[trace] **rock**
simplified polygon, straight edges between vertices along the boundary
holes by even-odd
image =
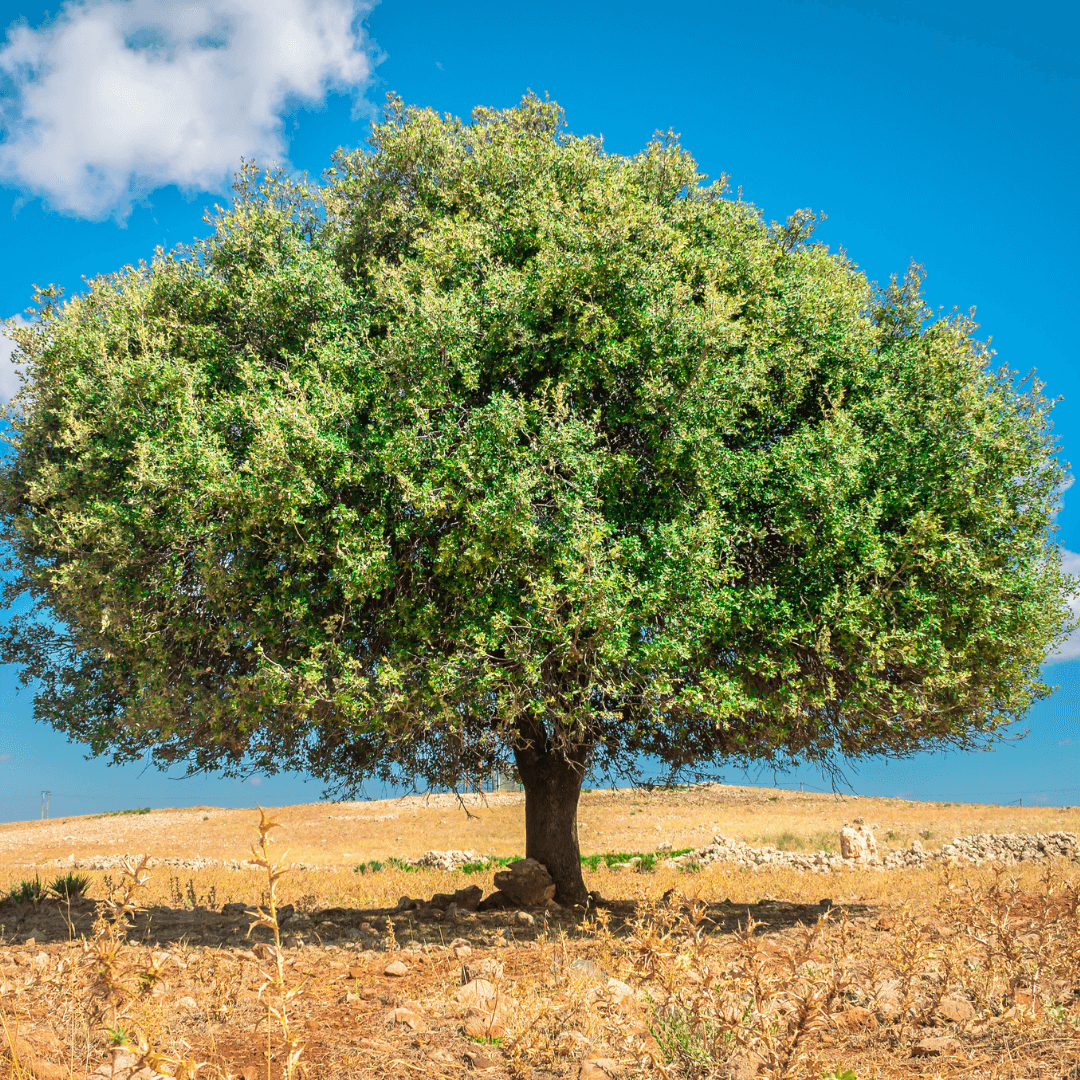
[[[879,1026],[877,1018],[870,1009],[859,1007],[850,1007],[832,1017],[838,1030],[847,1033],[855,1033],[868,1030],[876,1030]]]
[[[531,914],[523,910],[520,910],[514,913],[514,919],[517,924],[526,927],[535,927],[536,923],[535,917]]]
[[[933,1036],[924,1038],[913,1046],[912,1051],[912,1057],[927,1057],[949,1055],[957,1053],[961,1050],[961,1044],[957,1039],[950,1036]]]
[[[571,1057],[584,1052],[592,1048],[592,1044],[588,1038],[580,1032],[574,1031],[564,1031],[557,1036],[555,1042],[555,1053],[560,1056]]]
[[[446,911],[452,904],[461,910],[476,911],[482,898],[482,890],[479,886],[473,885],[458,890],[451,894],[434,893],[427,906]]]
[[[461,941],[452,944],[451,949],[454,956],[458,959],[465,959],[472,955],[472,948],[467,942]]]
[[[507,895],[500,890],[496,890],[480,902],[476,910],[482,912],[493,910],[499,910],[512,907],[513,903]]]
[[[388,1023],[392,1026],[400,1025],[409,1027],[412,1031],[419,1031],[422,1027],[422,1020],[418,1012],[406,1007],[398,1007],[391,1010],[387,1017]]]
[[[623,1067],[613,1059],[605,1057],[586,1058],[582,1063],[578,1073],[578,1080],[612,1080],[622,1074]]]
[[[857,823],[854,827],[845,825],[840,834],[841,855],[842,859],[849,859],[858,864],[872,864],[878,862],[878,854],[873,832],[861,819],[857,819]]]
[[[494,1059],[484,1054],[477,1051],[467,1051],[464,1055],[465,1059],[474,1070],[481,1071],[492,1070],[498,1068],[498,1062]]]
[[[67,1069],[57,1064],[35,1058],[30,1064],[30,1073],[34,1080],[64,1080],[69,1074]]]
[[[409,972],[409,967],[400,960],[394,960],[387,964],[383,971],[384,975],[391,977],[401,977],[406,976]]]
[[[428,851],[415,860],[410,860],[410,865],[420,867],[427,867],[447,871],[455,871],[465,864],[485,861],[486,857],[471,849],[466,850]]]
[[[547,900],[554,898],[556,887],[546,868],[534,859],[526,858],[512,863],[504,870],[494,874],[494,883],[496,888],[507,896],[519,908],[542,908]]]
[[[455,1000],[460,1004],[481,1008],[487,1008],[497,1000],[498,992],[494,984],[486,979],[479,978],[470,981],[460,988],[455,995]]]
[[[488,957],[464,964],[462,969],[463,985],[482,979],[488,980],[493,984],[503,975],[504,965],[494,958]]]
[[[936,1016],[941,1020],[952,1023],[967,1023],[973,1021],[976,1016],[976,1011],[968,999],[958,996],[951,996],[943,999],[939,1004],[936,1010]]]
[[[493,1039],[502,1038],[506,1033],[505,1022],[506,1008],[497,1008],[490,1011],[477,1008],[469,1008],[462,1028],[466,1036],[475,1039]]]

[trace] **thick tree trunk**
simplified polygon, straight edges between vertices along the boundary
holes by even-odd
[[[534,742],[515,750],[515,758],[525,795],[526,841],[526,856],[544,864],[556,885],[556,901],[566,905],[587,903],[587,893],[581,870],[577,825],[577,812],[586,757],[584,746],[571,760]]]

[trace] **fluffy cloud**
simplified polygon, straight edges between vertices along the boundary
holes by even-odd
[[[1056,652],[1047,658],[1047,663],[1051,664],[1074,659],[1080,656],[1080,627],[1061,644]],[[1071,551],[1063,548],[1061,552],[1062,569],[1070,575],[1080,576],[1080,554]],[[1070,608],[1074,619],[1080,619],[1080,597],[1073,597],[1070,602]]]
[[[0,323],[0,400],[9,401],[19,389],[21,384],[18,376],[19,366],[13,362],[13,354],[15,347],[15,342],[4,334]],[[13,320],[20,324],[25,324],[26,320],[20,315],[16,315]]]
[[[373,0],[200,0],[199,4],[159,0],[68,0],[54,19],[37,30],[20,23],[10,28],[0,52],[0,81],[10,79],[15,91],[0,98],[0,177],[51,202],[59,210],[87,218],[125,217],[135,199],[160,186],[174,183],[188,190],[220,190],[240,165],[240,157],[284,161],[282,113],[294,103],[321,103],[329,89],[361,91],[369,80],[372,61],[360,22]]]

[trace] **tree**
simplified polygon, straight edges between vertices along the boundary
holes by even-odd
[[[585,900],[575,820],[580,786],[589,769],[630,777],[648,755],[679,771],[913,752],[931,746],[984,746],[1047,691],[1039,675],[1047,650],[1066,632],[1071,581],[1063,575],[1051,528],[1062,471],[1041,387],[995,369],[969,315],[931,316],[917,271],[879,291],[846,259],[812,240],[813,216],[801,211],[780,227],[706,178],[671,135],[628,158],[566,133],[559,107],[531,96],[510,111],[476,110],[470,124],[391,101],[365,152],[339,153],[320,188],[246,170],[208,240],[92,282],[78,299],[42,292],[36,323],[16,333],[29,376],[8,417],[10,449],[0,472],[0,527],[12,558],[8,603],[28,593],[34,604],[8,621],[1,653],[35,689],[36,716],[117,762],[145,755],[198,770],[305,768],[346,794],[370,776],[458,786],[479,769],[513,768],[525,786],[526,852],[548,866],[564,902]]]

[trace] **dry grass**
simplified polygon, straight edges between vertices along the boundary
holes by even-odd
[[[1080,807],[1002,807],[973,804],[919,803],[887,798],[852,798],[760,788],[709,785],[686,790],[587,791],[581,798],[579,830],[583,852],[654,851],[665,841],[678,848],[705,845],[717,833],[756,844],[773,843],[786,836],[812,849],[836,837],[844,822],[858,815],[878,826],[879,846],[906,847],[916,837],[932,849],[954,836],[980,832],[1080,831]],[[414,857],[429,849],[471,849],[501,857],[523,852],[524,809],[521,795],[467,796],[468,815],[450,795],[355,803],[321,803],[273,809],[274,815],[287,815],[291,858],[296,862],[345,867],[388,856]],[[147,853],[155,857],[237,859],[247,850],[252,811],[196,807],[139,814],[0,824],[0,864],[29,866],[72,855]]]
[[[168,1074],[210,1078],[459,1077],[472,1070],[489,1077],[671,1078],[804,1078],[1080,1078],[1080,884],[1075,864],[879,873],[862,869],[826,876],[773,867],[753,872],[715,865],[697,873],[596,871],[587,883],[617,901],[584,919],[564,912],[523,920],[513,911],[449,918],[392,912],[399,896],[447,892],[485,878],[431,871],[298,871],[281,877],[264,847],[259,868],[185,871],[163,867],[91,874],[90,901],[0,904],[0,1016],[9,1051],[0,1057],[0,1080],[81,1080],[115,1057],[124,1080],[140,1061]],[[942,838],[973,831],[1033,831],[1077,827],[1067,811],[929,807],[860,799],[858,812],[883,827],[939,828]],[[688,817],[710,817],[709,828],[750,840],[825,827],[797,797],[771,804],[772,793],[761,791],[724,804],[730,822],[774,814],[764,832],[717,827],[716,799],[688,808]],[[483,962],[496,988],[490,1000],[461,1001],[462,965]],[[655,840],[611,833],[606,849],[653,849]],[[253,918],[220,907],[237,902],[264,910]],[[289,810],[280,815],[289,848],[297,831]],[[0,888],[14,884],[26,871],[8,866]],[[404,975],[383,973],[394,958],[404,961]],[[315,917],[287,921],[288,904]],[[693,843],[669,821],[672,843]],[[837,825],[857,811],[842,806]],[[242,857],[243,843],[223,856]]]

